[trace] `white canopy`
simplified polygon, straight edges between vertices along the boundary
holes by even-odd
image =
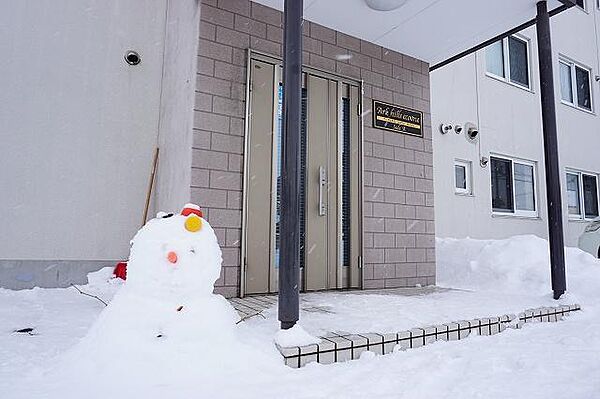
[[[425,61],[432,65],[438,63],[535,18],[536,14],[536,0],[304,0],[304,15],[305,19]],[[283,11],[283,0],[252,0]],[[562,3],[557,0],[548,0],[548,11],[561,7]],[[375,9],[391,9],[387,11],[379,11]]]

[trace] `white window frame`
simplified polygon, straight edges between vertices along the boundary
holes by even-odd
[[[572,1],[575,3],[575,7],[576,7],[581,10],[587,12],[588,10],[587,4],[587,0],[583,0],[583,7],[579,6],[576,2],[575,0]]]
[[[454,190],[455,194],[460,195],[466,195],[468,196],[473,195],[472,184],[472,162],[458,159],[455,159],[453,165],[454,179],[453,177],[454,185]],[[455,168],[458,166],[465,168],[465,174],[466,188],[461,188],[457,187],[456,174]]]
[[[600,214],[600,194],[599,179],[598,174],[579,170],[575,169],[567,168],[565,172],[565,180],[568,173],[569,174],[578,175],[579,200],[579,204],[580,214],[572,214],[568,212],[568,201],[567,204],[567,212],[570,220],[588,221],[595,220],[598,216],[590,217],[585,216],[585,203],[583,181],[583,175],[595,178],[596,184],[596,195],[598,204],[597,205]],[[565,182],[565,188],[567,187]]]
[[[572,102],[563,99],[562,87],[558,90],[561,90],[560,95],[561,103],[585,112],[594,113],[594,106],[592,77],[593,77],[592,69],[580,63],[561,55],[559,58],[559,82],[560,80],[560,63],[569,66],[570,70],[572,97]],[[579,106],[578,101],[577,93],[576,66],[588,72],[589,78],[590,109]]]
[[[538,197],[539,199],[538,191],[537,162],[518,158],[494,154],[490,154],[490,203],[493,216],[506,216],[524,218],[539,218],[539,204]],[[494,158],[509,161],[511,162],[512,195],[513,197],[513,211],[498,211],[493,209],[493,204],[491,178],[491,158]],[[532,167],[533,171],[533,182],[534,204],[535,210],[533,211],[519,210],[517,208],[515,184],[515,171],[514,164],[516,163]]]
[[[527,91],[532,91],[531,84],[531,68],[530,41],[527,37],[520,35],[513,35],[509,36],[526,43],[527,63],[527,67],[528,85],[524,85],[518,82],[510,80],[510,62],[509,39],[508,37],[502,39],[503,59],[503,63],[504,77],[500,76],[488,71],[487,65],[485,66],[486,76],[499,80]]]

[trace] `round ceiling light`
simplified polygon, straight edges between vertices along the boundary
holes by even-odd
[[[408,0],[365,0],[366,4],[372,9],[378,11],[389,11],[394,10],[400,7],[405,4]]]

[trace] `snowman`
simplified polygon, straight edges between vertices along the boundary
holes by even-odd
[[[141,228],[131,241],[131,251],[127,269],[127,280],[84,338],[64,356],[43,379],[41,397],[79,398],[82,392],[90,393],[92,398],[121,397],[148,397],[144,392],[163,392],[165,397],[170,397],[170,386],[191,387],[190,393],[180,397],[212,397],[201,394],[223,386],[213,382],[225,378],[234,378],[247,371],[248,363],[267,356],[241,340],[236,326],[239,316],[226,299],[213,293],[213,287],[220,274],[222,257],[215,233],[196,205],[187,204],[179,214],[160,213]]]
[[[157,338],[172,339],[184,337],[198,337],[199,332],[219,339],[230,334],[239,317],[228,302],[222,296],[213,294],[214,283],[220,276],[222,257],[215,233],[197,205],[186,204],[180,214],[176,214],[160,212],[141,229],[131,241],[131,251],[127,269],[127,281],[117,301],[126,302],[126,306],[139,306],[137,313],[146,313],[142,319],[151,326],[149,333],[154,334]]]
[[[86,338],[87,341],[106,346],[118,351],[128,351],[137,346],[172,345],[189,350],[208,350],[216,344],[234,340],[235,326],[240,317],[226,299],[213,293],[214,283],[220,276],[222,258],[216,235],[197,205],[187,203],[180,214],[159,212],[157,217],[147,222],[132,239],[126,282],[101,315]]]

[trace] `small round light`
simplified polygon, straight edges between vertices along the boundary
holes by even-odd
[[[408,0],[365,0],[366,4],[372,9],[378,11],[391,11],[396,9],[404,5]]]

